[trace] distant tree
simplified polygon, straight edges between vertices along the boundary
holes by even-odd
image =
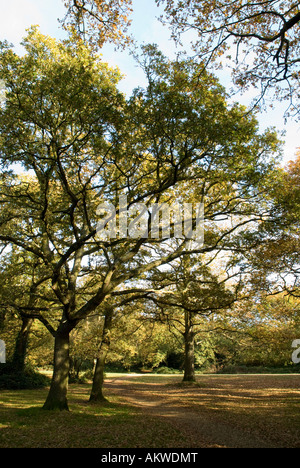
[[[169,355],[178,355],[182,356],[182,341],[181,336],[170,332],[169,325],[156,320],[155,305],[151,302],[142,298],[133,302],[128,302],[117,310],[111,334],[111,345],[109,354],[107,358],[107,364],[113,367],[139,371],[154,370],[169,365]]]
[[[93,378],[93,383],[89,401],[92,402],[107,401],[103,394],[104,373],[106,360],[108,352],[110,347],[111,337],[112,322],[114,314],[114,308],[112,304],[107,301],[105,301],[103,305],[104,313],[104,321],[103,325],[102,334],[99,347],[98,346],[95,368]]]
[[[103,393],[104,375],[105,367],[111,347],[111,341],[116,340],[118,335],[118,340],[126,343],[127,349],[131,349],[139,355],[141,359],[150,363],[153,359],[150,358],[154,351],[146,345],[147,339],[147,327],[151,329],[151,320],[147,321],[147,314],[143,307],[143,300],[149,295],[149,291],[145,290],[139,291],[139,289],[135,295],[134,290],[128,291],[126,295],[124,290],[122,294],[114,293],[104,301],[101,308],[101,312],[103,316],[103,323],[97,351],[96,353],[95,366],[93,378],[93,383],[89,401],[93,403],[107,401]],[[134,345],[135,338],[135,334],[140,328],[144,328],[144,333],[140,347]],[[120,358],[121,366],[123,364],[124,355]],[[122,348],[119,343],[115,346]],[[141,349],[140,353],[137,348]],[[150,330],[151,338],[152,334]]]
[[[224,365],[248,366],[283,367],[291,365],[292,349],[292,342],[299,337],[299,306],[300,308],[299,299],[289,296],[285,293],[281,293],[274,296],[267,297],[262,293],[253,298],[249,301],[245,301],[236,305],[232,312],[231,320],[235,339],[225,339],[218,335],[214,339],[216,350],[224,355]]]
[[[246,287],[244,274],[238,270],[234,272],[229,255],[226,262],[219,262],[219,272],[210,267],[218,265],[218,260],[212,259],[209,255],[200,257],[180,258],[169,270],[160,272],[153,275],[153,286],[164,285],[164,288],[159,288],[157,292],[149,293],[148,298],[157,305],[156,318],[166,323],[182,335],[184,344],[184,373],[183,382],[195,381],[195,343],[197,335],[213,333],[214,329],[218,328],[219,318],[225,315],[241,297]]]

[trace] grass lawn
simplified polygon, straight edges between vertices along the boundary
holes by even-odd
[[[0,391],[0,448],[152,448],[275,447],[300,448],[300,375],[273,375],[199,376],[196,384],[191,386],[181,385],[180,376],[145,376],[107,375],[105,392],[110,402],[101,406],[88,404],[90,385],[70,385],[69,402],[70,412],[49,412],[41,409],[47,395],[47,390]]]
[[[133,448],[154,448],[159,447],[163,448],[187,446],[179,430],[173,429],[170,425],[151,416],[145,417],[145,415],[135,409],[120,403],[119,397],[111,397],[109,403],[100,406],[87,404],[90,386],[86,385],[70,385],[69,400],[70,412],[46,411],[41,409],[47,395],[47,390],[0,391],[0,448]]]

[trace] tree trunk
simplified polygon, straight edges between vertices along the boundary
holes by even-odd
[[[0,310],[0,331],[4,329],[5,317],[5,310]]]
[[[69,375],[70,362],[69,359],[69,343],[70,333],[75,326],[67,323],[61,324],[55,336],[54,359],[54,367],[52,380],[48,396],[42,409],[49,410],[69,410],[67,398]]]
[[[105,320],[103,330],[101,343],[99,349],[96,362],[91,393],[89,401],[94,403],[97,402],[103,402],[107,401],[103,394],[104,373],[106,358],[109,350],[110,344],[110,339],[112,322],[113,314],[113,308],[109,306],[106,307]]]
[[[31,327],[33,323],[33,319],[28,318],[26,317],[22,317],[22,325],[17,337],[12,363],[12,367],[14,372],[24,372],[25,368],[25,363],[27,351],[29,335]]]
[[[184,375],[183,382],[195,382],[195,366],[194,364],[195,360],[194,349],[195,335],[192,323],[192,319],[189,312],[185,312],[185,322],[186,324],[184,336],[185,344],[185,356]]]

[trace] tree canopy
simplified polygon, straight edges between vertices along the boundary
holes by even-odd
[[[35,274],[28,279],[30,286],[27,319],[38,319],[54,337],[54,372],[51,386],[44,408],[67,409],[70,333],[91,315],[110,307],[109,299],[147,291],[148,274],[156,269],[169,266],[181,257],[241,254],[252,247],[253,234],[272,213],[272,200],[268,187],[277,175],[276,163],[280,154],[280,143],[273,128],[260,133],[257,119],[237,103],[229,104],[225,90],[211,73],[203,70],[202,64],[186,57],[169,60],[153,45],[144,46],[139,61],[147,77],[147,87],[135,89],[128,99],[118,89],[120,71],[103,62],[96,49],[75,33],[66,40],[57,41],[32,27],[24,40],[25,54],[19,57],[7,43],[1,43],[0,60],[0,78],[5,84],[5,96],[0,109],[0,158],[1,168],[0,191],[0,241],[5,254],[12,249],[23,254],[26,270],[16,261],[13,269],[20,275],[28,271]],[[157,220],[153,206],[160,208],[174,203],[182,209],[185,203],[204,205],[204,243],[192,242],[185,228],[177,238],[174,218],[166,235],[162,220]],[[115,220],[119,227],[115,235],[99,235],[99,223],[103,222],[103,205],[115,207]],[[143,214],[145,235],[130,235],[130,225],[136,228]],[[120,220],[126,212],[128,224],[125,230],[120,228]],[[22,306],[22,298],[14,296],[14,306]],[[195,228],[196,216],[194,212],[190,215],[191,227]],[[213,302],[204,294],[202,299],[213,309]],[[220,294],[223,286],[216,286],[211,294]],[[211,279],[215,277],[207,271],[204,276]],[[152,235],[155,222],[157,235]],[[190,305],[186,298],[184,308]]]
[[[191,30],[195,32],[195,39],[193,45],[195,51],[207,66],[209,62],[217,63],[231,61],[234,81],[239,87],[246,89],[251,85],[260,89],[259,100],[263,99],[271,87],[275,92],[275,99],[287,99],[289,103],[289,111],[291,115],[299,115],[299,44],[300,18],[299,3],[290,0],[242,1],[225,2],[221,0],[210,2],[206,0],[189,0],[184,2],[179,0],[157,0],[157,4],[165,6],[166,21],[171,25],[173,37],[179,40],[184,33]]]
[[[91,44],[97,47],[102,47],[105,42],[112,42],[124,48],[131,41],[130,37],[127,33],[131,22],[130,19],[132,0],[111,0],[107,1],[97,0],[63,0],[67,10],[66,16],[62,21],[65,28],[74,31]]]

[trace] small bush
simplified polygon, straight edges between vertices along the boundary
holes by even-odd
[[[180,374],[181,372],[180,370],[167,367],[160,367],[153,371],[157,374]]]
[[[80,384],[88,383],[89,381],[93,380],[94,373],[92,369],[84,372],[82,372],[77,375],[72,375],[74,374],[69,375],[69,383],[73,383]]]
[[[0,389],[14,390],[25,389],[33,389],[44,388],[50,384],[50,380],[48,377],[37,372],[32,369],[27,369],[23,372],[14,372],[10,366],[2,368],[0,372]]]

